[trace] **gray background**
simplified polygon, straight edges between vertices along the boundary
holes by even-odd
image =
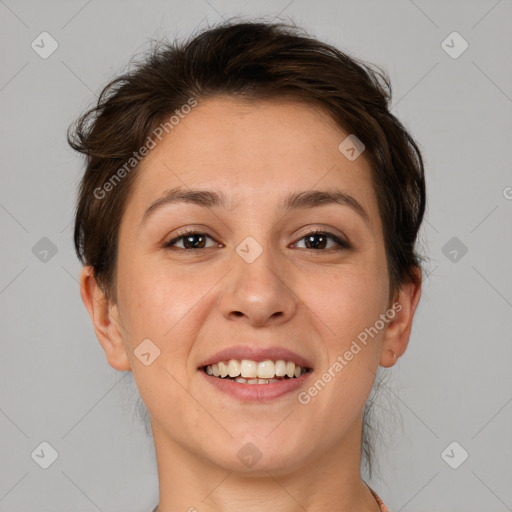
[[[73,253],[71,224],[76,188],[81,172],[81,161],[66,145],[65,130],[115,73],[122,71],[131,56],[143,50],[149,38],[185,36],[195,28],[235,15],[274,16],[293,20],[318,37],[389,71],[393,87],[393,110],[420,143],[427,165],[428,208],[420,246],[431,257],[408,352],[390,372],[388,387],[381,394],[383,443],[380,447],[381,475],[371,483],[393,511],[512,511],[512,272],[512,178],[510,153],[512,125],[512,1],[322,1],[293,0],[248,2],[226,0],[98,1],[0,1],[0,112],[1,169],[0,218],[3,239],[0,272],[2,331],[0,436],[0,511],[104,511],[145,512],[158,501],[158,484],[153,445],[136,413],[138,396],[130,373],[119,373],[108,365],[80,299],[77,279],[80,267]],[[48,469],[42,469],[30,455],[44,440],[54,447],[59,457]],[[60,46],[45,60],[30,46],[43,30],[49,32]],[[458,58],[451,58],[441,44],[455,30],[470,44]],[[444,460],[441,454],[453,440],[460,444]],[[470,457],[455,470],[446,463],[459,463],[464,448]],[[462,41],[451,38],[445,43],[460,51]],[[48,247],[47,237],[58,251],[54,255]]]

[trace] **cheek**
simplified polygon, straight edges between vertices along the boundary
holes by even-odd
[[[196,276],[183,280],[179,273],[153,268],[147,264],[138,266],[135,259],[128,264],[121,267],[124,273],[120,273],[119,299],[126,326],[124,336],[133,375],[143,401],[152,415],[169,414],[177,415],[179,411],[191,406],[186,402],[190,398],[183,390],[183,386],[188,381],[191,368],[187,367],[190,351],[202,323],[198,319],[198,303],[212,285]],[[149,344],[150,358],[155,354],[159,355],[148,365],[143,364],[136,355],[138,346],[148,338],[158,349]]]
[[[125,316],[129,322],[127,325],[129,332],[162,340],[177,321],[186,315],[197,301],[200,292],[198,280],[194,274],[185,276],[180,275],[179,269],[153,264],[151,258],[135,257],[120,263],[118,270],[118,295],[124,306]]]
[[[316,412],[328,405],[333,421],[326,427],[332,436],[338,436],[345,432],[363,409],[374,382],[379,361],[380,343],[383,331],[374,334],[370,329],[375,324],[383,310],[384,288],[376,275],[371,276],[355,269],[351,272],[338,273],[337,278],[325,279],[322,293],[309,294],[310,307],[316,314],[316,326],[322,337],[324,356],[324,363],[312,382],[308,392],[311,397],[312,410]]]
[[[132,354],[141,341],[148,338],[160,349],[158,363],[176,375],[181,375],[186,379],[186,372],[194,369],[187,367],[190,353],[204,323],[205,316],[214,305],[212,301],[215,295],[213,289],[219,280],[219,271],[198,272],[185,271],[176,265],[172,267],[161,262],[157,265],[151,264],[150,258],[138,261],[134,259],[120,268],[118,293],[125,327],[125,341]],[[135,367],[141,366],[134,360]]]
[[[357,336],[362,330],[375,322],[384,311],[387,293],[386,276],[381,273],[377,267],[370,265],[351,265],[326,274],[320,281],[312,282],[306,278],[304,282],[304,295],[309,288],[308,296],[311,303],[321,315],[326,325],[326,332],[330,332],[332,338],[339,340],[341,345]]]
[[[317,326],[322,335],[325,353],[325,365],[316,377],[328,382],[321,393],[325,393],[325,400],[334,406],[333,411],[338,411],[342,417],[347,410],[358,411],[363,405],[372,387],[379,362],[381,342],[384,330],[380,329],[375,330],[375,326],[386,307],[387,288],[386,275],[381,273],[375,265],[355,265],[334,272],[322,280],[322,286],[314,288],[315,292],[310,292],[309,296],[310,306],[318,316]]]

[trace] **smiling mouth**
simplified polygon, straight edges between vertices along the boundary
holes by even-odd
[[[251,360],[241,360],[231,359],[227,361],[220,361],[214,364],[201,367],[202,371],[211,377],[229,380],[242,384],[266,384],[275,383],[298,378],[304,374],[312,371],[310,368],[306,368],[296,364],[292,361],[278,360],[267,360],[259,362]]]

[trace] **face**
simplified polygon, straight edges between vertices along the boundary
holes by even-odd
[[[289,470],[313,463],[325,453],[344,451],[348,437],[361,433],[361,414],[381,358],[384,328],[356,350],[352,344],[390,308],[387,268],[382,228],[368,164],[363,155],[351,161],[337,148],[347,135],[320,109],[294,102],[245,102],[223,97],[201,101],[142,162],[120,226],[117,274],[117,303],[111,313],[118,316],[123,350],[152,421],[154,432],[161,442],[228,469],[245,470],[239,449],[258,450],[263,456],[253,470]],[[299,362],[309,370],[301,376],[264,384],[245,384],[206,374],[204,364],[245,358],[250,361],[279,360]],[[173,200],[167,193],[179,187],[186,192],[196,190],[212,192],[224,198],[224,203],[185,200]],[[287,201],[291,195],[340,191],[340,201]],[[146,347],[148,366],[135,355],[143,339]],[[316,392],[310,389],[323,378]]]

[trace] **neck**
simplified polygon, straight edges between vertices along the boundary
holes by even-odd
[[[361,425],[359,421],[347,434],[337,447],[329,446],[318,452],[316,458],[291,465],[284,469],[263,468],[258,471],[244,472],[220,466],[203,454],[190,452],[169,438],[157,425],[153,423],[153,435],[155,443],[159,480],[160,501],[158,512],[172,512],[178,510],[193,512],[225,512],[230,511],[259,512],[263,509],[269,512],[295,512],[300,509],[315,512],[327,510],[356,510],[360,512],[379,512],[379,507],[368,487],[360,477]]]

